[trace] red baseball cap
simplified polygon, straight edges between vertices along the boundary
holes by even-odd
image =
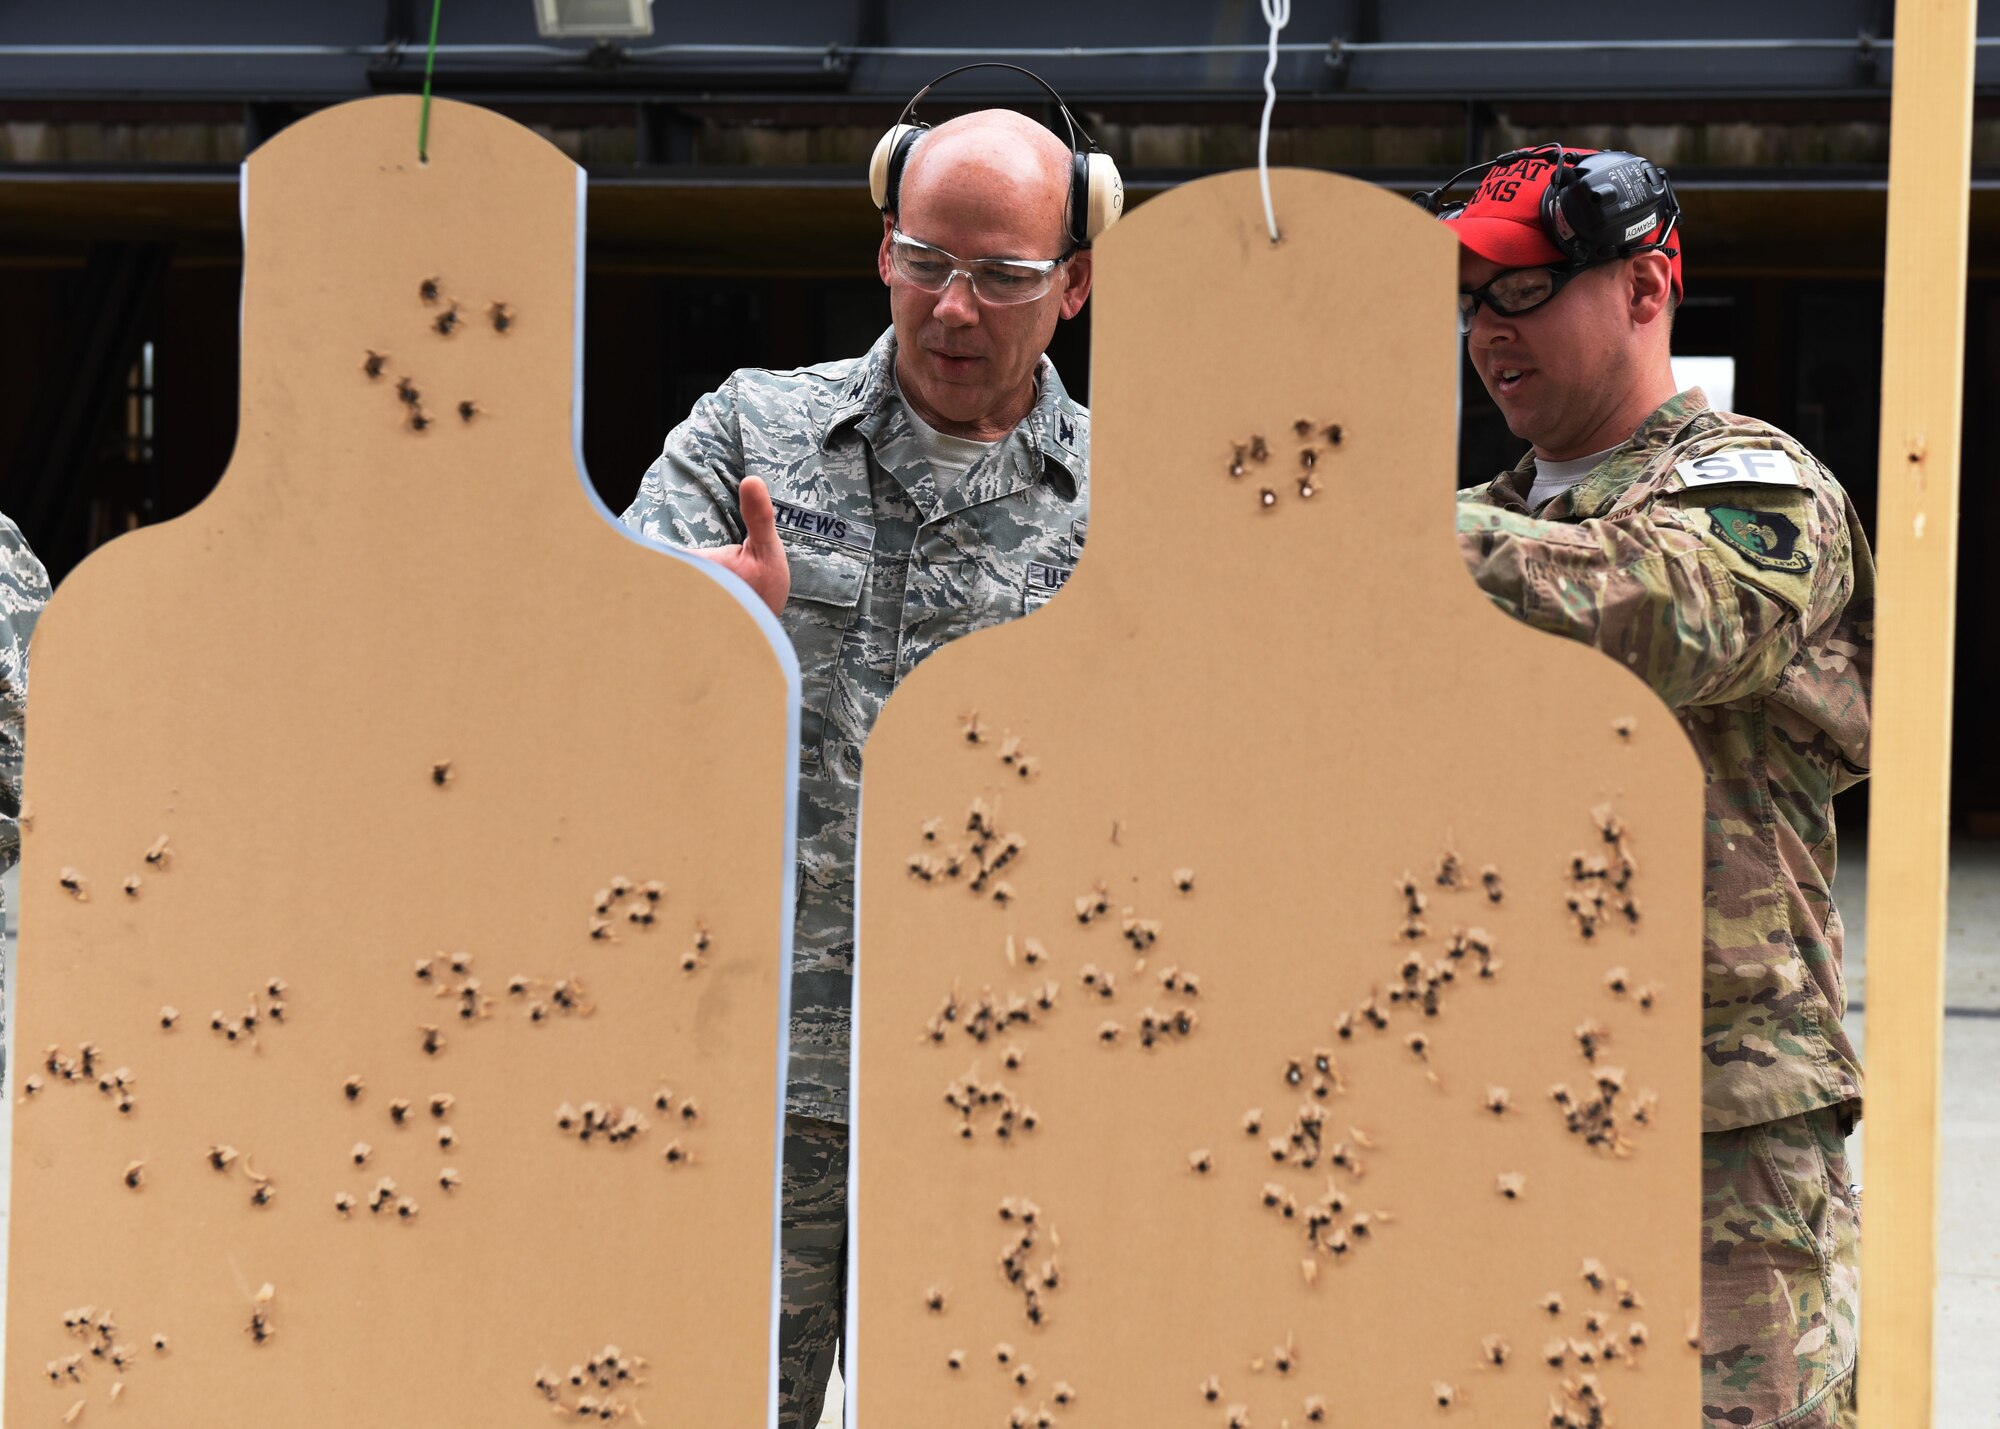
[[[1462,245],[1477,256],[1507,268],[1563,264],[1567,260],[1541,225],[1541,201],[1551,177],[1555,153],[1553,149],[1528,152],[1488,170],[1469,202],[1443,219],[1453,227]],[[1681,255],[1676,251],[1670,260],[1673,290],[1677,300],[1684,295]],[[1675,227],[1671,246],[1676,250],[1684,247],[1681,228]],[[1580,158],[1600,151],[1585,149],[1564,149],[1567,155]],[[1661,236],[1657,229],[1647,241],[1658,241]]]

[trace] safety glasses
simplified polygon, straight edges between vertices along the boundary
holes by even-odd
[[[976,299],[990,305],[1010,305],[1034,301],[1049,292],[1054,274],[1075,252],[1050,260],[986,258],[965,260],[936,247],[919,242],[892,228],[890,255],[894,274],[915,288],[928,293],[943,293],[955,276],[966,276]]]
[[[1483,304],[1498,315],[1515,316],[1534,310],[1552,300],[1572,279],[1595,264],[1514,268],[1503,271],[1478,288],[1458,293],[1460,336],[1468,336],[1478,307]]]

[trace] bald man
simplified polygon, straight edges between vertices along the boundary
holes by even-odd
[[[1082,550],[1087,514],[1088,411],[1069,399],[1045,351],[1058,323],[1080,312],[1091,288],[1091,253],[1069,241],[1070,149],[1043,126],[1008,111],[979,111],[924,132],[910,154],[878,248],[878,272],[889,290],[892,325],[865,356],[786,372],[740,369],[673,431],[622,521],[636,532],[704,555],[745,580],[779,617],[797,653],[802,681],[798,893],[784,1179],[780,1426],[816,1426],[840,1331],[843,1295],[855,841],[862,745],[887,696],[915,665],[954,637],[1031,612],[1061,588]]]

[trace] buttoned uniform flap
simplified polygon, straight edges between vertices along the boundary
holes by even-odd
[[[807,538],[784,536],[784,544],[791,577],[789,598],[848,608],[859,604],[870,561],[865,555],[830,546]]]

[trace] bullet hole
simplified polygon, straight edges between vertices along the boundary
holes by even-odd
[[[142,881],[138,875],[132,875],[124,879],[123,890],[128,898],[136,899],[141,891]]]
[[[469,424],[477,415],[481,415],[483,411],[474,400],[467,399],[460,401],[457,405],[457,412],[463,422]]]
[[[433,324],[435,330],[442,336],[448,337],[454,334],[461,321],[458,305],[454,300],[446,310],[438,315]]]
[[[135,1161],[129,1163],[123,1174],[123,1182],[128,1189],[139,1190],[143,1181],[144,1161]]]
[[[369,349],[366,354],[362,369],[369,380],[377,380],[382,376],[388,355]]]
[[[1455,1403],[1457,1395],[1455,1387],[1445,1381],[1437,1381],[1433,1383],[1432,1392],[1434,1400],[1439,1408],[1449,1408]]]
[[[433,763],[430,774],[431,781],[435,787],[442,789],[448,786],[454,778],[454,767],[452,761],[447,760]]]
[[[1520,1200],[1524,1195],[1525,1179],[1521,1173],[1503,1173],[1497,1177],[1496,1188],[1501,1197],[1510,1201]]]
[[[253,1298],[251,1320],[246,1330],[257,1347],[267,1344],[274,1335],[272,1320],[275,1291],[271,1284],[265,1283]]]
[[[59,874],[59,886],[77,902],[89,902],[87,880],[79,871],[70,867],[63,867]]]
[[[1205,1175],[1209,1173],[1213,1165],[1212,1154],[1204,1148],[1190,1152],[1188,1158],[1190,1169],[1197,1174]]]
[[[1261,507],[1268,510],[1275,507],[1277,496],[1275,491],[1269,487],[1260,488],[1259,498]]]
[[[439,300],[440,292],[440,280],[436,277],[429,277],[421,281],[419,288],[420,301],[427,305],[433,305]]]
[[[507,303],[496,301],[489,306],[488,311],[489,320],[495,332],[502,334],[509,332],[516,319],[515,315]]]
[[[358,1075],[348,1077],[343,1085],[343,1095],[348,1102],[358,1102],[364,1088],[364,1082],[362,1077]]]
[[[335,1194],[334,1205],[337,1213],[344,1217],[350,1214],[355,1204],[355,1197],[345,1191]]]
[[[357,1142],[350,1151],[350,1157],[354,1165],[358,1167],[366,1164],[372,1153],[372,1147],[366,1142]]]
[[[162,1030],[171,1030],[177,1022],[180,1014],[176,1008],[170,1005],[165,1005],[160,1009],[159,1022]]]

